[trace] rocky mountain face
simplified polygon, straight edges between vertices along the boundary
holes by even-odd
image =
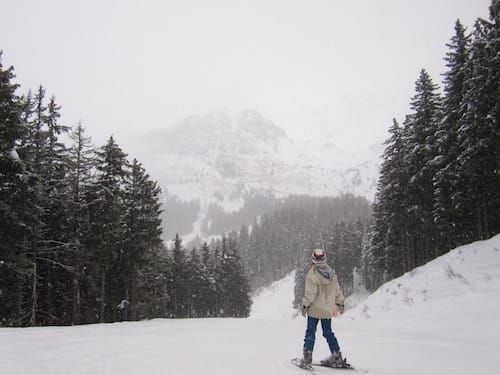
[[[264,208],[273,199],[279,199],[291,195],[336,196],[345,193],[364,196],[372,201],[375,190],[379,164],[380,150],[363,150],[363,154],[345,152],[336,145],[333,137],[309,134],[306,139],[292,139],[279,127],[256,111],[246,111],[236,115],[223,112],[189,117],[172,128],[155,132],[147,137],[148,150],[139,157],[153,178],[158,181],[165,195],[165,215],[166,239],[176,232],[184,236],[197,234],[203,237],[215,219],[207,216],[217,208],[216,212],[234,213],[245,209],[255,213],[249,206],[249,202],[259,201]],[[234,223],[235,227],[226,230],[237,229],[241,223]],[[254,197],[264,196],[264,202]]]

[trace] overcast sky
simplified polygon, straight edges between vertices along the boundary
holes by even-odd
[[[420,69],[427,69],[436,83],[441,83],[447,43],[454,33],[454,22],[458,17],[470,32],[477,17],[487,18],[490,0],[248,0],[163,0],[159,1],[105,0],[0,0],[0,47],[3,51],[3,66],[13,65],[23,93],[42,84],[62,107],[63,121],[71,127],[81,120],[96,144],[101,145],[112,133],[119,140],[127,134],[171,126],[189,115],[227,109],[233,111],[253,108],[292,134],[307,136],[313,130],[333,133],[343,147],[364,146],[385,139],[393,117],[403,121]]]

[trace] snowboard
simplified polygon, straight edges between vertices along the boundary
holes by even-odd
[[[331,368],[336,369],[354,369],[347,361],[345,357],[342,361],[342,363],[334,366],[331,366],[326,364],[322,361],[319,363],[313,363],[313,366],[318,366]]]
[[[319,367],[328,368],[334,370],[350,370],[355,373],[365,373],[363,374],[369,373],[369,371],[365,369],[361,369],[357,367],[353,367],[351,364],[347,363],[344,358],[344,366],[342,367],[334,367],[330,366],[320,363],[312,363],[313,367],[315,366]]]
[[[328,368],[339,370],[354,370],[354,366],[353,368],[349,363],[345,362],[344,363],[342,366],[331,366],[321,363],[313,363],[313,366],[316,366]]]
[[[368,373],[368,371],[364,370],[359,371],[361,370],[355,368],[351,365],[349,363],[345,362],[343,367],[334,367],[330,366],[320,363],[313,363],[307,367],[303,367],[299,364],[301,363],[301,358],[291,358],[291,363],[298,367],[302,369],[310,372],[314,375],[317,374],[314,370],[315,367],[321,367],[328,368],[334,370],[352,370],[353,372],[360,373]]]
[[[301,358],[292,358],[291,361],[291,363],[300,368],[304,370],[309,371],[314,374],[314,367],[311,365],[306,366],[308,367],[302,367],[301,364]]]

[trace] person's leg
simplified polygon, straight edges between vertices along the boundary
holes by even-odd
[[[330,349],[331,354],[332,353],[336,352],[336,353],[340,352],[340,349],[338,341],[333,332],[331,328],[331,319],[321,319],[322,330],[323,332],[323,336],[326,339]]]
[[[303,357],[301,361],[300,367],[307,368],[311,368],[312,358],[312,354],[314,346],[316,330],[319,319],[308,316],[307,321],[307,326],[304,341],[303,353]]]
[[[319,319],[308,316],[307,321],[307,326],[304,341],[304,349],[306,349],[312,352],[314,347],[316,330]]]

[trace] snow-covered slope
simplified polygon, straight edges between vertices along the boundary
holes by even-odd
[[[366,150],[358,149],[354,153],[341,149],[334,134],[323,133],[319,135],[309,131],[306,137],[291,139],[284,130],[256,111],[247,110],[241,113],[225,111],[189,117],[173,128],[157,131],[133,142],[134,148],[133,152],[145,166],[151,176],[157,180],[165,193],[186,202],[200,200],[199,221],[203,219],[210,204],[217,204],[228,212],[237,211],[242,207],[247,196],[261,193],[281,198],[291,194],[321,196],[336,196],[342,193],[350,193],[367,197],[371,201],[375,192],[381,149],[376,147]],[[180,228],[175,228],[176,220],[169,220],[169,232],[187,234]],[[170,212],[172,219],[178,215],[174,212]]]
[[[348,192],[373,198],[378,170],[378,151],[359,151],[354,154],[344,151],[337,145],[334,136],[309,134],[306,138],[292,140],[282,129],[256,111],[247,110],[239,114],[233,114],[229,111],[189,117],[175,127],[148,135],[148,148],[145,156],[147,165],[151,172],[169,192],[185,200],[201,197],[211,198],[217,196],[225,201],[236,200],[243,193],[254,190],[261,191],[271,191],[280,196],[295,194],[323,195],[332,196],[344,192]]]
[[[482,241],[462,246],[402,276],[383,285],[365,301],[349,312],[348,316],[352,319],[386,319],[388,315],[409,314],[426,315],[439,313],[442,317],[471,315],[487,319],[491,316],[490,312],[499,317],[496,321],[500,322],[500,314],[494,312],[493,307],[498,305],[500,294],[500,234],[488,241]]]
[[[253,298],[253,302],[250,317],[252,319],[265,319],[288,320],[296,318],[299,313],[293,308],[292,304],[294,293],[294,285],[295,271],[294,271],[282,279],[273,283],[268,287],[257,292]]]
[[[91,374],[120,375],[128,374],[155,375],[165,374],[242,375],[269,374],[277,375],[304,374],[304,372],[290,364],[290,358],[300,355],[306,322],[300,315],[292,319],[293,275],[289,276],[255,298],[251,319],[214,319],[174,320],[160,319],[151,321],[67,327],[23,328],[0,328],[0,374],[32,375],[64,375]],[[457,249],[403,277],[386,284],[357,307],[332,321],[332,325],[344,353],[353,365],[374,375],[497,375],[500,363],[500,234],[487,241],[477,242]],[[315,361],[328,355],[327,345],[319,332],[314,352]],[[334,370],[318,368],[318,375],[334,374]]]

